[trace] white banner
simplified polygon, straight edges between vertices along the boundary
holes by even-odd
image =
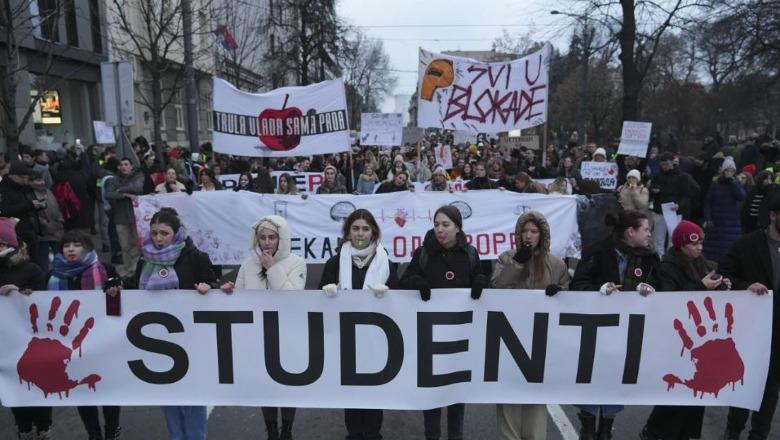
[[[474,133],[487,132],[493,133],[536,126],[546,122],[548,108],[550,45],[546,43],[542,49],[523,58],[509,62],[485,63],[471,59],[439,54],[419,49],[418,103],[418,126],[470,131]]]
[[[652,130],[652,123],[646,122],[624,121],[623,124],[620,143],[618,149],[618,154],[643,158],[647,157],[647,152]]]
[[[542,291],[486,290],[479,301],[472,300],[467,289],[435,290],[429,302],[420,301],[418,292],[389,291],[382,300],[360,291],[344,292],[330,299],[318,291],[241,291],[229,296],[215,291],[203,296],[190,291],[123,291],[121,317],[105,316],[105,296],[94,292],[38,292],[28,296],[16,294],[0,298],[0,320],[5,324],[0,336],[0,399],[5,406],[148,405],[223,405],[340,408],[428,409],[458,403],[512,403],[734,406],[755,409],[761,404],[770,354],[773,295],[757,296],[747,292],[658,293],[645,298],[631,292],[606,297],[597,293],[562,292],[550,299]]]
[[[350,151],[350,142],[344,85],[342,79],[331,80],[303,87],[287,87],[260,94],[247,93],[237,89],[225,80],[214,78],[214,115],[213,146],[215,152],[244,156],[261,156],[276,157],[305,156],[346,151]]]
[[[583,161],[581,164],[581,175],[583,179],[596,181],[602,189],[608,189],[612,190],[616,189],[618,176],[618,167],[616,163],[610,162],[603,162]]]
[[[271,176],[273,180],[275,188],[278,188],[278,181],[281,175],[288,174],[296,181],[299,193],[315,193],[324,180],[324,174],[321,172],[307,172],[285,171],[272,171]],[[240,174],[221,174],[218,178],[224,189],[229,190],[234,188],[238,185]],[[252,178],[257,178],[256,172]]]
[[[413,251],[421,245],[426,232],[433,227],[433,216],[438,207],[448,204],[455,206],[463,213],[464,231],[483,259],[495,259],[503,251],[514,247],[514,228],[518,216],[530,209],[538,210],[546,216],[552,228],[552,252],[561,257],[579,257],[581,244],[576,215],[576,198],[572,196],[555,196],[532,194],[521,194],[496,190],[458,192],[403,192],[369,195],[311,195],[305,199],[294,196],[258,194],[244,191],[226,191],[160,194],[139,197],[135,205],[136,226],[141,240],[148,236],[151,217],[162,207],[172,207],[176,210],[198,248],[209,254],[214,264],[241,264],[249,255],[249,232],[252,224],[265,215],[276,214],[286,218],[292,231],[292,252],[306,259],[307,263],[323,263],[336,252],[343,221],[354,209],[363,208],[371,211],[381,228],[382,242],[391,260],[399,262],[410,261]]]
[[[361,145],[392,146],[402,145],[403,135],[402,113],[361,113],[361,122],[360,141]]]

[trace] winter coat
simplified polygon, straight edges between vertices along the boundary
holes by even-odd
[[[745,190],[738,180],[733,178],[726,181],[716,181],[710,186],[704,205],[704,220],[712,225],[704,229],[708,240],[705,240],[703,253],[707,259],[717,261],[743,233],[740,220],[740,207],[746,196]]]
[[[767,232],[762,229],[745,235],[738,239],[722,257],[718,265],[718,272],[732,281],[732,290],[744,290],[753,283],[760,283],[772,290],[776,291],[780,290],[780,286],[774,285],[774,270],[780,270],[773,267],[769,248]],[[780,368],[777,368],[778,352],[780,345],[780,301],[773,301],[772,340],[769,371],[772,377],[780,379]]]
[[[359,194],[373,194],[376,187],[377,179],[376,175],[372,175],[373,179],[369,179],[368,177],[363,174],[361,174],[358,179],[356,184],[355,191]]]
[[[208,254],[201,251],[194,245],[191,238],[187,237],[185,245],[174,265],[174,269],[179,280],[179,289],[189,290],[193,290],[198,283],[204,283],[208,284],[213,288],[218,288],[219,285]],[[134,286],[138,286],[140,281],[144,261],[143,254],[138,262],[135,273]]]
[[[46,200],[46,208],[36,212],[40,228],[39,240],[43,242],[59,242],[64,234],[64,220],[60,211],[56,200],[52,192],[47,188],[42,190],[33,190],[37,200]]]
[[[740,219],[743,233],[748,233],[766,227],[769,222],[768,207],[771,200],[779,186],[771,183],[760,188],[756,187],[746,198],[742,205],[741,215]]]
[[[571,280],[566,264],[559,258],[550,253],[550,227],[545,217],[537,211],[528,211],[518,218],[515,230],[515,247],[518,248],[522,242],[521,232],[527,222],[534,220],[541,228],[540,240],[537,248],[543,251],[545,272],[541,279],[534,279],[532,274],[528,277],[522,278],[523,265],[514,260],[516,250],[508,250],[500,254],[491,278],[491,287],[506,289],[543,289],[552,284],[557,285],[564,289],[568,288]]]
[[[14,217],[20,220],[15,227],[18,238],[24,241],[30,246],[36,243],[37,237],[40,231],[36,211],[31,201],[36,198],[31,187],[24,185],[20,185],[12,181],[10,177],[5,177],[0,183],[0,216],[7,217]]]
[[[377,189],[376,194],[389,193],[395,192],[408,191],[409,187],[405,185],[400,187],[396,186],[392,180],[388,181],[382,183]]]
[[[91,229],[94,225],[94,205],[97,189],[95,181],[91,162],[86,154],[81,154],[77,159],[73,154],[69,153],[58,167],[57,174],[57,182],[61,182],[66,181],[70,183],[71,187],[81,203],[81,208],[78,215],[71,218],[66,221],[66,229]]]
[[[347,190],[344,185],[336,181],[333,186],[329,186],[323,183],[316,191],[316,194],[346,194]]]
[[[468,250],[471,246],[467,243],[465,234],[461,231],[457,233],[456,244],[452,249],[446,249],[438,242],[432,229],[427,232],[422,245],[415,250],[411,261],[400,281],[400,288],[405,289],[419,289],[421,285],[426,285],[430,288],[470,288],[478,276],[483,274],[476,249]],[[427,252],[427,262],[423,268],[420,261],[422,252]],[[474,255],[475,261],[471,260],[470,254]],[[454,275],[451,279],[447,279],[448,275]]]
[[[650,212],[649,207],[649,191],[645,186],[640,184],[635,190],[629,189],[628,185],[622,185],[617,189],[618,201],[624,210],[632,210],[641,212],[649,216]]]
[[[139,169],[135,169],[127,176],[119,175],[112,179],[108,179],[105,183],[105,196],[111,203],[115,224],[126,225],[135,225],[135,219],[133,209],[133,202],[123,194],[130,194],[141,195],[143,191],[144,179],[144,173]]]
[[[168,193],[172,191],[168,191],[167,184],[166,182],[162,182],[155,187],[154,192],[157,193]],[[178,192],[185,192],[186,190],[186,186],[177,180],[175,183],[176,187],[178,190]]]
[[[15,285],[20,289],[46,290],[46,276],[39,266],[29,261],[29,257],[27,249],[25,245],[20,243],[21,247],[9,255],[0,258],[0,286],[11,284]]]
[[[662,171],[655,176],[652,181],[650,187],[650,195],[653,201],[653,212],[661,215],[662,209],[662,204],[672,202],[676,203],[679,207],[677,213],[687,220],[690,216],[693,200],[697,195],[693,184],[694,182],[692,178],[678,169],[673,169],[668,171]],[[657,194],[653,192],[654,189],[661,189]]]
[[[685,271],[684,266],[688,263],[680,250],[670,249],[663,257],[659,269],[659,275],[660,285],[655,287],[660,291],[699,291],[707,289],[701,281],[704,276],[698,277],[694,276]],[[706,260],[704,263],[708,272],[716,268],[716,264]]]
[[[577,291],[598,291],[604,283],[611,282],[620,285],[619,267],[615,239],[610,237],[585,249],[582,253],[582,259],[577,267],[569,289]],[[655,253],[643,257],[640,266],[641,274],[628,273],[624,274],[624,278],[633,277],[637,283],[643,282],[655,287],[659,284],[658,274],[659,258]]]
[[[475,178],[466,183],[466,188],[470,190],[496,189],[496,185],[492,181],[486,177],[480,178],[475,176]]]
[[[291,254],[291,234],[288,224],[281,217],[274,215],[269,215],[258,221],[256,225],[265,220],[271,221],[279,227],[279,240],[277,252],[274,256],[274,263],[265,273],[258,254],[257,233],[256,227],[251,228],[252,235],[250,242],[251,255],[240,266],[235,284],[236,289],[273,290],[301,290],[305,288],[307,273],[307,267],[304,259],[297,255]]]
[[[339,284],[340,264],[340,252],[328,259],[324,267],[320,282],[318,287],[321,288],[328,284]],[[364,283],[365,279],[370,263],[361,268],[352,264],[352,283],[353,289],[360,289],[365,288]],[[389,275],[385,285],[392,289],[398,288],[397,265],[391,262],[389,265]]]

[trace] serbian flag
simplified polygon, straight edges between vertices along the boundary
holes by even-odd
[[[216,31],[213,32],[217,41],[224,49],[229,51],[237,49],[239,47],[233,36],[225,25],[219,25]]]

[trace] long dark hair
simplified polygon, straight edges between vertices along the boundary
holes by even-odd
[[[369,210],[362,209],[357,209],[350,214],[344,222],[342,232],[342,242],[349,242],[349,235],[352,224],[356,221],[361,219],[366,221],[372,231],[372,243],[380,242],[381,234],[380,229],[374,217]]]
[[[234,187],[234,191],[238,191],[243,189],[246,190],[251,190],[253,182],[252,173],[250,172],[243,172],[239,174],[238,182],[236,186]],[[240,183],[241,177],[242,177],[247,175],[248,179],[248,183],[246,188],[241,188]]]
[[[172,229],[174,233],[177,233],[181,227],[181,221],[176,210],[172,208],[168,207],[162,207],[158,212],[154,214],[150,222],[150,226],[157,224],[163,224],[168,225]]]

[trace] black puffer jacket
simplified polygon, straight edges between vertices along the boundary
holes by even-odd
[[[689,219],[694,198],[698,196],[697,191],[693,184],[695,182],[693,178],[678,169],[674,169],[667,171],[662,171],[657,175],[653,179],[650,186],[650,194],[653,202],[653,212],[660,214],[663,203],[674,202],[679,206],[677,213],[685,219]],[[660,192],[653,192],[658,188]]]
[[[201,282],[208,284],[213,288],[219,288],[218,279],[214,272],[209,256],[197,248],[188,236],[185,246],[182,251],[174,266],[179,282],[179,288],[186,290],[194,290],[196,285]],[[144,262],[143,255],[139,260],[135,274],[134,287],[138,286]]]
[[[46,277],[42,270],[35,264],[30,262],[26,247],[23,245],[18,249],[7,256],[0,258],[0,286],[11,284],[16,285],[19,289],[46,290]]]
[[[572,291],[598,291],[603,284],[610,282],[620,284],[619,268],[614,239],[610,237],[587,248],[583,251],[582,260],[578,265],[570,286]],[[624,274],[624,280],[630,277],[636,278],[636,284],[643,282],[657,288],[659,280],[659,257],[654,253],[643,258],[640,266],[641,274],[629,273]]]
[[[438,243],[433,230],[429,230],[424,238],[423,245],[414,251],[412,260],[400,280],[400,286],[404,289],[419,289],[422,284],[434,289],[439,288],[468,288],[473,287],[475,282],[485,281],[487,277],[483,274],[476,250],[467,243],[465,233],[458,232],[456,245],[451,249],[446,249]],[[421,256],[423,252],[427,253],[426,261],[423,268],[421,262]]]

